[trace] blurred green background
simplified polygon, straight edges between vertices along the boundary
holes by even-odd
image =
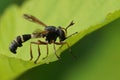
[[[60,0],[50,0],[52,1],[44,0],[5,0],[0,0],[0,55],[0,80],[15,80],[13,79],[20,80],[120,80],[120,26],[120,20],[119,16],[120,4],[119,6],[120,1],[118,0],[99,0],[101,1],[95,0]],[[60,25],[64,27],[72,20],[76,22],[75,26],[74,26],[69,30],[68,35],[78,30],[79,34],[74,37],[71,37],[68,41],[72,47],[72,53],[77,56],[77,59],[75,59],[70,55],[68,50],[67,50],[65,46],[60,52],[62,52],[61,55],[61,63],[60,61],[56,61],[56,56],[52,53],[53,51],[50,52],[50,55],[47,60],[43,61],[42,61],[38,64],[33,64],[32,62],[28,61],[29,59],[29,41],[23,47],[19,49],[18,54],[15,55],[9,52],[8,48],[10,43],[16,36],[27,33],[31,33],[32,32],[37,28],[44,29],[38,25],[29,22],[23,19],[22,16],[25,13],[31,14],[36,16],[42,20],[47,24],[58,26]],[[43,48],[41,52],[43,53],[46,52],[44,48]],[[48,64],[43,64],[48,62],[52,62]],[[34,54],[35,58],[38,54]],[[42,57],[45,55],[44,53]],[[109,15],[114,14],[111,16]],[[98,30],[96,29],[101,28]]]

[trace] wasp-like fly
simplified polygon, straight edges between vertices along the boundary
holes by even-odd
[[[48,44],[54,43],[53,44],[53,49],[54,47],[56,57],[59,59],[59,57],[56,53],[56,49],[55,44],[57,45],[61,45],[61,47],[65,44],[67,44],[68,48],[69,48],[69,47],[68,43],[63,41],[65,40],[69,37],[77,33],[77,32],[74,33],[69,36],[66,36],[67,32],[67,30],[70,26],[74,25],[73,21],[65,28],[58,26],[60,27],[50,26],[46,25],[46,24],[39,20],[35,17],[31,15],[25,14],[24,13],[24,17],[25,19],[35,23],[37,23],[45,28],[43,29],[45,30],[41,31],[35,32],[31,34],[25,34],[21,36],[17,36],[15,40],[12,41],[10,46],[9,48],[11,52],[15,54],[17,49],[17,48],[22,46],[22,42],[23,43],[30,39],[35,38],[45,38],[45,42],[40,40],[39,40],[36,42],[30,42],[30,58],[31,56],[30,60],[34,59],[33,58],[32,49],[32,44],[34,44],[38,45],[38,56],[34,63],[38,63],[37,62],[41,54],[39,45],[46,45],[47,49],[47,54],[43,59],[47,58],[48,56]],[[56,42],[56,39],[59,38],[59,42]]]

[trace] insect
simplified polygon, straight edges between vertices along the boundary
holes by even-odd
[[[22,46],[22,42],[23,43],[29,40],[29,39],[36,38],[45,38],[45,41],[38,40],[37,42],[30,42],[30,60],[34,59],[33,58],[32,49],[32,44],[34,44],[38,45],[38,57],[37,58],[34,62],[34,63],[38,63],[37,62],[41,54],[40,50],[40,46],[39,45],[46,45],[47,50],[47,54],[43,59],[47,58],[48,56],[48,44],[52,44],[53,42],[53,49],[54,47],[56,57],[59,59],[60,57],[57,55],[56,50],[55,44],[57,45],[61,45],[60,48],[65,44],[67,44],[68,48],[70,47],[67,42],[64,42],[64,40],[65,40],[73,35],[77,33],[77,32],[74,33],[69,36],[66,36],[67,32],[67,30],[70,26],[74,25],[73,21],[71,21],[71,22],[66,28],[60,27],[62,26],[57,27],[53,26],[49,26],[44,23],[35,17],[31,15],[25,14],[23,15],[25,19],[38,24],[44,27],[44,30],[42,31],[34,32],[31,34],[25,34],[21,36],[17,36],[15,40],[12,41],[9,47],[10,51],[15,54],[16,54],[16,52],[17,48]],[[56,39],[59,38],[59,42],[56,42]]]

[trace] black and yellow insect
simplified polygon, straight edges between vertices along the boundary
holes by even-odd
[[[10,46],[9,48],[12,53],[16,53],[17,48],[22,46],[22,42],[23,43],[30,39],[35,38],[45,38],[45,41],[38,40],[37,42],[30,42],[30,54],[31,58],[30,60],[34,59],[33,58],[32,49],[32,44],[34,44],[38,45],[38,54],[39,54],[37,59],[35,61],[36,64],[40,56],[40,54],[41,54],[39,45],[46,45],[47,49],[47,54],[43,59],[47,58],[48,54],[48,44],[54,43],[53,44],[53,49],[54,47],[56,57],[59,59],[59,57],[56,53],[55,43],[57,45],[61,45],[61,47],[65,44],[67,44],[68,48],[69,46],[67,42],[64,42],[64,40],[73,35],[77,33],[77,32],[74,33],[69,36],[66,36],[67,32],[67,30],[70,26],[74,25],[73,21],[65,28],[59,27],[61,26],[57,27],[53,26],[48,26],[41,21],[39,20],[35,17],[31,15],[25,14],[24,13],[24,18],[32,22],[37,23],[40,25],[43,25],[41,26],[45,27],[43,31],[33,32],[35,33],[29,34],[25,34],[21,36],[17,36],[15,40],[12,41]],[[59,42],[56,42],[56,39],[59,38]]]

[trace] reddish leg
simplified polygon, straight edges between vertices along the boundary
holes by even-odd
[[[69,50],[69,51],[74,58],[76,59],[76,56],[72,54],[71,49],[71,48],[67,42],[62,42],[58,43],[60,42],[55,42],[56,45],[61,45],[59,49],[61,49],[64,44],[66,44]]]
[[[43,60],[47,58],[48,56],[48,51],[49,53],[48,48],[48,44],[46,44],[47,51],[47,55],[43,58]]]
[[[39,45],[47,45],[47,43],[45,42],[41,42],[43,41],[38,40],[38,42],[31,42],[30,45],[30,56],[31,56],[30,60],[34,59],[33,58],[32,49],[32,44],[37,44],[38,46],[38,56],[34,63],[38,63],[37,62],[39,59],[41,54]]]
[[[61,58],[57,55],[56,50],[55,44],[53,42],[53,46],[55,53],[56,57],[59,59]]]

